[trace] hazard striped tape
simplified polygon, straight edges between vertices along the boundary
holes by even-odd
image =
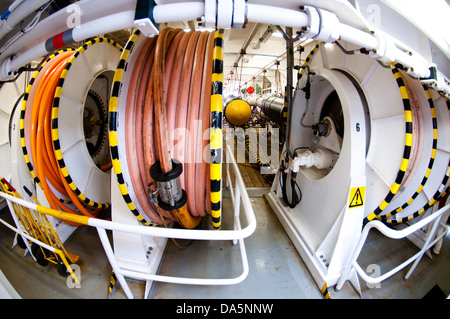
[[[141,214],[133,202],[126,186],[119,157],[118,144],[118,136],[117,132],[118,124],[118,101],[122,85],[122,77],[127,64],[127,60],[130,53],[133,48],[136,41],[141,32],[137,29],[130,37],[121,54],[114,76],[112,90],[109,107],[109,142],[114,174],[116,174],[119,190],[127,206],[133,215],[137,218],[139,222],[146,226],[154,226],[158,225],[151,221],[147,221]]]
[[[69,51],[73,51],[73,49],[67,48],[68,49],[63,49],[56,52],[50,55],[44,62],[40,64],[30,80],[26,89],[22,103],[19,124],[19,128],[21,147],[25,162],[35,184],[42,188],[40,181],[34,169],[33,165],[29,156],[26,148],[25,129],[25,118],[26,110],[30,92],[33,85],[39,73],[45,65],[47,63],[53,58],[58,55],[64,52]]]
[[[437,141],[438,133],[436,113],[435,107],[428,88],[424,85],[423,87],[426,93],[432,117],[433,137],[432,150],[426,173],[422,180],[420,185],[416,191],[408,201],[393,211],[380,217],[384,221],[400,212],[410,205],[414,200],[422,191],[425,185],[428,180],[430,174],[434,163],[437,150]]]
[[[322,288],[321,287],[321,292],[324,298],[326,299],[330,299],[331,295],[330,296],[330,291],[328,286],[326,282]]]
[[[65,79],[69,71],[76,59],[88,49],[93,44],[105,42],[115,47],[119,50],[122,50],[121,46],[113,40],[105,38],[96,38],[87,42],[76,50],[74,54],[67,63],[63,71],[56,87],[51,116],[52,122],[52,137],[55,155],[59,165],[61,172],[72,191],[76,194],[79,199],[89,206],[102,209],[110,207],[110,203],[98,203],[90,199],[80,191],[73,181],[66,166],[61,149],[59,138],[58,119],[60,100]]]
[[[410,157],[413,138],[413,127],[411,106],[409,96],[404,82],[398,69],[394,67],[391,69],[393,74],[395,78],[400,91],[403,103],[404,108],[405,122],[405,144],[404,148],[402,161],[394,183],[390,188],[389,192],[386,196],[381,204],[370,214],[364,219],[363,223],[364,225],[370,221],[378,217],[390,203],[398,191],[406,173],[408,166]]]
[[[430,201],[426,204],[419,210],[408,216],[398,219],[386,220],[385,223],[392,225],[403,223],[411,220],[423,214],[430,208],[436,204],[450,192],[450,188],[448,184],[450,177],[450,162],[449,160],[446,173],[440,185]],[[448,110],[450,115],[450,104],[447,98],[445,98]]]
[[[210,129],[210,170],[211,200],[211,211],[213,228],[217,230],[221,229],[221,203],[222,195],[221,191],[222,185],[221,179],[222,173],[222,113],[223,67],[223,30],[216,30],[214,38],[212,81],[211,104]]]

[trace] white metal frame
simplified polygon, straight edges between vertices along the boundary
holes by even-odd
[[[194,285],[233,285],[241,282],[247,277],[249,270],[247,255],[244,243],[244,239],[252,235],[256,228],[256,218],[243,180],[238,167],[231,150],[228,146],[227,150],[236,179],[236,184],[234,188],[234,194],[232,198],[234,207],[234,228],[231,230],[217,230],[179,229],[155,227],[149,227],[138,225],[128,225],[110,221],[93,218],[88,218],[88,225],[96,228],[100,239],[108,259],[128,299],[134,297],[125,279],[125,277],[141,280]],[[131,270],[120,267],[117,261],[107,235],[107,230],[119,231],[147,236],[151,236],[167,238],[202,240],[231,240],[239,245],[242,261],[243,271],[239,276],[232,278],[190,278],[149,274]],[[4,198],[9,202],[14,202],[27,208],[36,210],[38,205],[14,197],[0,191],[0,196]],[[0,219],[0,221],[12,230],[23,235],[28,239],[50,250],[53,250],[43,243],[28,236],[18,229],[19,225],[15,228],[9,225],[4,221]],[[247,226],[241,228],[240,215],[240,205],[242,205],[247,222]],[[227,186],[232,187],[229,179]],[[226,175],[230,176],[229,171]],[[57,214],[61,212],[55,211]]]
[[[413,264],[405,276],[405,280],[407,280],[415,269],[424,254],[449,232],[450,228],[442,219],[442,215],[450,209],[450,204],[448,204],[416,223],[401,230],[397,230],[390,228],[380,221],[374,220],[367,224],[364,228],[356,250],[353,255],[351,262],[344,272],[337,284],[336,289],[340,290],[349,276],[352,269],[354,269],[364,281],[370,284],[375,284],[383,281],[401,270],[413,262]],[[420,251],[396,267],[382,275],[376,277],[370,276],[362,269],[357,260],[369,234],[370,230],[376,229],[386,236],[393,239],[403,239],[424,227],[433,222],[431,229],[428,233],[425,241]],[[441,226],[441,232],[437,234],[439,227],[437,226]]]

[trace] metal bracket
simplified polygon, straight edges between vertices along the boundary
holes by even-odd
[[[133,21],[134,26],[140,30],[144,35],[148,37],[152,37],[159,34],[159,31],[155,24],[153,14],[153,10],[156,5],[155,0],[137,0],[135,12],[134,23]]]

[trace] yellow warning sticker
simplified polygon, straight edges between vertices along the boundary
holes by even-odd
[[[352,188],[350,192],[349,203],[349,208],[353,208],[361,206],[363,206],[364,202],[365,194],[365,187],[354,187],[356,188]]]

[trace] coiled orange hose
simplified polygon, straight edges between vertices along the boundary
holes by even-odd
[[[210,213],[209,192],[210,187],[208,174],[209,166],[205,160],[203,152],[207,147],[209,140],[203,138],[203,133],[209,126],[213,43],[214,33],[196,31],[184,32],[180,29],[165,28],[157,37],[148,39],[138,54],[128,85],[127,105],[125,119],[125,133],[127,161],[130,178],[138,201],[145,212],[155,223],[162,224],[162,218],[173,220],[179,219],[174,214],[155,207],[148,199],[148,185],[154,181],[149,174],[149,169],[156,161],[160,161],[163,172],[170,171],[172,158],[183,163],[183,173],[180,177],[181,185],[188,195],[187,207],[191,216],[200,217]],[[178,136],[184,130],[187,136]]]
[[[73,51],[67,51],[59,54],[47,61],[49,65],[41,79],[32,84],[37,86],[36,93],[32,101],[32,118],[30,127],[31,151],[36,173],[43,191],[51,208],[74,214],[81,214],[91,217],[96,217],[101,209],[91,210],[82,202],[72,190],[60,170],[54,151],[52,136],[52,125],[51,116],[53,101],[57,84],[67,63],[74,53]],[[78,210],[78,211],[69,207],[62,202],[62,198],[69,198]],[[74,223],[66,221],[67,224],[76,225]]]

